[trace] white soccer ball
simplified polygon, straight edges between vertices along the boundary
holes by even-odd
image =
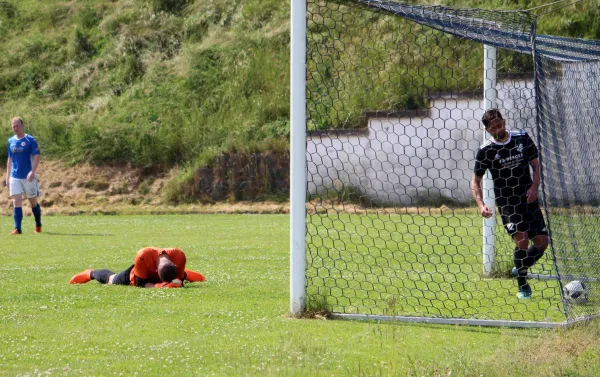
[[[576,280],[570,282],[563,287],[563,292],[565,299],[573,303],[578,304],[583,304],[587,302],[589,297],[588,289],[584,283],[580,281]]]

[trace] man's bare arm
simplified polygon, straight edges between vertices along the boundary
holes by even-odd
[[[483,200],[482,187],[482,176],[478,176],[474,174],[471,181],[471,189],[473,197],[477,204],[480,209],[484,204]]]
[[[530,161],[533,171],[533,182],[531,186],[527,192],[527,202],[529,203],[533,202],[537,200],[539,186],[540,184],[540,168],[539,159],[536,158]]]
[[[31,182],[35,177],[36,172],[39,164],[40,159],[40,155],[38,153],[37,155],[33,155],[32,164],[32,169],[30,173],[28,174],[27,179],[27,180]]]
[[[483,176],[478,176],[474,174],[471,183],[471,189],[473,197],[476,202],[479,209],[480,213],[483,217],[488,218],[493,215],[492,210],[484,203],[483,199],[482,180]]]
[[[12,168],[12,159],[9,157],[8,156],[7,163],[7,170],[5,180],[6,186],[9,186],[10,181],[10,177]]]

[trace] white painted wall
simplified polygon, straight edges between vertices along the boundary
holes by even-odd
[[[483,113],[481,99],[464,98],[458,99],[448,96],[430,100],[430,117],[381,117],[369,119],[367,136],[346,135],[312,136],[307,138],[307,187],[309,194],[324,194],[329,190],[341,191],[345,185],[359,190],[367,199],[379,204],[424,205],[436,205],[445,202],[467,204],[472,200],[470,185],[475,155],[481,143],[483,130],[480,120]],[[527,81],[507,80],[498,83],[498,106],[503,112],[511,128],[527,129],[535,140],[531,130],[535,120],[533,93],[533,85]]]

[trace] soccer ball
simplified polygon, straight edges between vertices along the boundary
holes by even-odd
[[[576,280],[570,282],[563,287],[564,298],[569,301],[576,304],[585,304],[588,300],[588,289],[584,283],[580,281]]]

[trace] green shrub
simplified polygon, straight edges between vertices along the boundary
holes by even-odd
[[[144,75],[145,68],[140,55],[144,47],[143,41],[138,38],[127,38],[123,43],[120,49],[116,50],[119,56],[115,70],[113,71],[111,80],[113,92],[118,95],[128,86]]]
[[[7,1],[1,0],[0,1],[0,17],[3,17],[9,20],[11,20],[15,18],[17,14],[17,11],[14,5]]]
[[[71,13],[71,8],[68,3],[64,5],[61,5],[53,7],[48,14],[49,16],[50,24],[55,27],[60,25],[63,23],[68,23]]]
[[[168,181],[162,191],[162,197],[165,202],[171,204],[191,203],[197,201],[195,192],[194,179],[195,169],[190,166],[184,168],[176,178]]]
[[[69,48],[69,57],[74,60],[83,60],[87,59],[95,54],[95,49],[85,32],[79,28],[76,28],[70,41]]]
[[[49,95],[57,97],[61,97],[70,87],[71,83],[71,73],[63,71],[57,72],[50,76],[41,89]]]
[[[281,118],[270,122],[265,124],[263,128],[267,137],[278,139],[282,139],[286,140],[289,139],[290,133],[290,120],[285,118]]]
[[[117,36],[122,28],[134,23],[138,20],[139,13],[134,9],[126,9],[124,11],[108,15],[103,18],[98,27],[103,32],[112,36]]]
[[[43,64],[39,61],[30,61],[24,63],[19,72],[19,77],[20,86],[23,92],[28,92],[32,90],[39,90],[46,79],[48,75],[47,71]]]
[[[282,6],[282,2],[279,0],[249,0],[244,4],[242,13],[244,18],[254,23],[258,26],[260,26],[270,21],[274,13],[278,11],[278,8]]]
[[[185,8],[190,2],[190,0],[147,0],[151,5],[154,11],[158,12],[162,11],[172,13],[178,13],[185,9]]]
[[[223,82],[224,77],[223,70],[224,63],[223,60],[223,52],[217,48],[209,48],[198,53],[191,58],[193,65],[185,80],[185,89],[195,92],[204,96],[211,96]]]
[[[77,17],[77,21],[79,25],[85,30],[97,27],[101,20],[101,17],[95,9],[90,7],[85,7],[80,10]]]
[[[41,34],[37,34],[32,36],[25,41],[24,46],[23,53],[23,57],[28,60],[39,60],[42,55],[54,48],[50,40]]]
[[[183,33],[186,39],[192,42],[198,42],[202,40],[205,36],[208,30],[210,23],[205,16],[206,15],[201,13],[197,13],[192,16],[187,18],[186,19],[183,25]]]
[[[19,75],[19,71],[16,69],[12,69],[10,70],[4,70],[0,71],[0,92],[7,92],[20,84]]]
[[[64,121],[61,117],[53,116],[45,116],[43,117],[26,120],[26,123],[35,125],[30,131],[41,143],[44,155],[50,155],[59,156],[65,160],[73,159],[71,149],[75,140],[72,137],[72,126]]]
[[[139,194],[142,195],[146,195],[150,193],[151,191],[151,190],[150,186],[152,182],[149,178],[149,180],[145,180],[139,185],[138,190]]]

